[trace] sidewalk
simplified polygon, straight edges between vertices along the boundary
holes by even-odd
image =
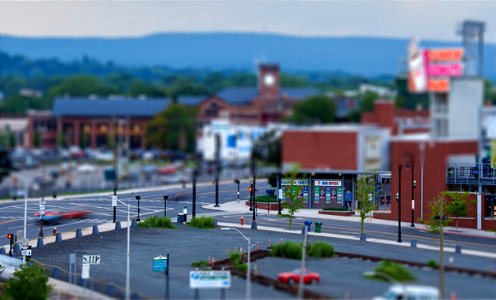
[[[301,209],[295,213],[295,217],[313,219],[313,218],[343,221],[360,222],[360,218],[357,216],[340,216],[320,214],[318,213],[319,209]],[[496,232],[466,228],[459,227],[457,231],[455,227],[447,226],[445,229],[445,234],[466,236],[483,238],[494,239],[496,240]],[[223,211],[231,213],[247,213],[249,207],[245,205],[245,200],[241,200],[239,203],[236,201],[232,201],[220,204],[220,207],[216,207],[212,204],[201,206],[205,209]],[[370,218],[365,219],[365,224],[375,224],[398,227],[398,221],[393,221]],[[415,223],[415,228],[420,231],[429,231],[429,228],[423,224]],[[277,211],[271,211],[267,213],[267,210],[259,209],[257,213],[277,215]],[[410,222],[402,222],[400,226],[410,228]],[[287,210],[283,209],[283,213],[287,213]]]

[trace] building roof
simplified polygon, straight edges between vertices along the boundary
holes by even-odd
[[[205,99],[209,97],[205,95],[198,95],[200,96],[194,95],[186,95],[182,96],[179,96],[176,103],[189,106],[197,106]]]
[[[53,114],[57,116],[77,116],[100,117],[116,116],[129,117],[151,117],[168,107],[169,101],[165,98],[130,99],[129,98],[95,99],[84,97],[80,97],[78,98],[56,98],[54,101],[53,110]]]
[[[219,97],[227,102],[227,103],[236,105],[237,104],[247,104],[251,102],[259,93],[257,87],[235,87],[233,88],[229,88],[225,89],[218,94],[218,98]]]
[[[301,88],[285,88],[281,87],[280,92],[280,94],[296,100],[303,100],[311,96],[315,96],[320,94],[320,93],[317,89],[309,87]]]

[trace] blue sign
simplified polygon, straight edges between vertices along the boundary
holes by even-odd
[[[234,135],[229,135],[227,138],[227,144],[228,148],[236,148],[237,140],[236,141],[236,136]]]
[[[350,191],[346,191],[345,194],[345,201],[350,202],[352,201],[352,193]]]
[[[167,272],[168,266],[168,262],[167,257],[161,256],[160,256],[153,259],[153,271],[156,272]]]

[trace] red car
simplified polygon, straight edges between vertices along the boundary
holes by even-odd
[[[297,269],[292,272],[283,272],[278,275],[278,280],[284,283],[291,284],[295,283],[299,283],[300,279],[300,273],[301,275],[300,269]],[[320,276],[318,273],[312,272],[307,269],[305,269],[303,273],[303,283],[305,284],[320,283]]]
[[[62,213],[61,216],[62,218],[67,219],[75,219],[86,218],[89,213],[90,215],[90,211],[84,210],[75,210],[77,211],[73,211]]]

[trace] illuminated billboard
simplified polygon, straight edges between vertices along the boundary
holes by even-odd
[[[414,36],[408,48],[408,87],[410,92],[415,93],[433,92],[438,93],[444,93],[449,92],[449,78],[462,76],[463,72],[462,57],[463,59],[463,49],[459,48],[441,49],[422,49],[418,47],[418,38]]]

